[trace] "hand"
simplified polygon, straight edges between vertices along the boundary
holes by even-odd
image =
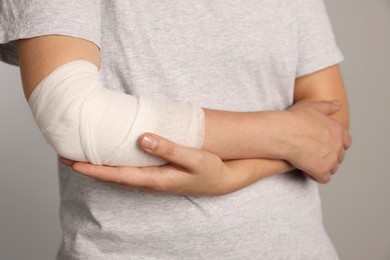
[[[73,168],[73,170],[82,174],[102,180],[142,190],[148,193],[167,193],[191,195],[224,195],[242,188],[254,182],[254,174],[250,171],[242,171],[242,169],[237,161],[224,162],[215,154],[201,150],[184,147],[176,144],[161,137],[147,133],[140,137],[140,147],[147,152],[151,154],[163,158],[171,163],[160,167],[156,166],[144,167],[140,168],[134,167],[120,167],[98,166],[83,162],[75,162],[65,158],[61,158],[61,162]]]
[[[331,175],[335,173],[339,165],[344,160],[345,150],[349,148],[351,144],[351,137],[346,129],[335,120],[329,117],[340,109],[340,103],[336,101],[332,102],[328,101],[315,102],[307,101],[299,101],[287,110],[290,114],[290,120],[288,120],[285,128],[281,134],[289,139],[285,141],[290,143],[290,148],[285,159],[297,168],[308,174],[317,181],[321,183],[325,183],[329,182]]]

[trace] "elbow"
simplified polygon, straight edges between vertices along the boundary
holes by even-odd
[[[50,113],[54,118],[49,119],[44,127],[42,123],[43,119],[35,120],[41,130],[43,136],[46,142],[55,150],[57,154],[63,157],[76,161],[87,161],[82,145],[80,138],[79,123],[76,116],[67,114],[66,112]],[[59,120],[54,119],[59,117]]]

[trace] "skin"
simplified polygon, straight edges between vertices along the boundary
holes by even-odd
[[[205,109],[205,122],[206,126],[204,145],[201,150],[183,147],[150,133],[143,135],[140,139],[140,146],[149,153],[163,158],[172,163],[161,167],[146,167],[142,168],[97,166],[86,163],[72,161],[62,158],[62,162],[72,167],[77,172],[106,181],[137,188],[152,193],[169,193],[193,195],[221,195],[235,191],[263,178],[298,168],[313,179],[321,183],[328,183],[330,178],[344,158],[345,151],[352,144],[348,130],[349,120],[348,103],[338,65],[320,71],[297,79],[295,83],[294,105],[285,111],[249,112],[229,112]],[[27,100],[40,81],[62,64],[79,59],[90,61],[100,68],[100,55],[98,47],[89,41],[66,36],[51,35],[20,40],[18,42],[18,49],[22,81],[25,95]],[[153,150],[145,144],[153,143]]]

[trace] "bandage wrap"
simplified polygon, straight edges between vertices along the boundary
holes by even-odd
[[[155,133],[183,146],[198,148],[202,147],[204,128],[204,114],[202,109],[187,103],[183,103],[156,101],[141,97],[136,97],[104,88],[101,81],[97,67],[88,61],[78,60],[63,65],[58,68],[40,82],[33,92],[28,101],[35,120],[45,139],[61,156],[78,161],[88,161],[97,165],[126,166],[138,166],[161,165],[167,162],[143,152],[138,146],[138,138],[145,132]]]

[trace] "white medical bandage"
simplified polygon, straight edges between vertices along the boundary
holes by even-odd
[[[204,114],[202,109],[187,103],[166,102],[150,100],[142,97],[136,97],[104,88],[102,85],[97,67],[88,61],[78,60],[62,65],[42,80],[34,90],[28,101],[35,120],[45,139],[61,156],[77,161],[88,161],[96,165],[125,166],[140,166],[161,165],[167,162],[143,152],[138,146],[138,139],[144,132],[151,132],[164,137],[183,146],[198,148],[202,147],[204,130]]]

